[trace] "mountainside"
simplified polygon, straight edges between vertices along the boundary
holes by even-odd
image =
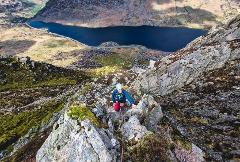
[[[22,22],[36,14],[47,1],[46,7],[37,14],[33,19],[94,27],[117,25],[153,25],[186,26],[207,28],[222,23],[229,17],[239,14],[239,0],[121,0],[48,0],[0,0],[0,161],[7,162],[50,162],[54,161],[101,162],[119,161],[138,162],[202,162],[206,161],[229,162],[240,162],[240,19],[240,15],[223,25],[219,25],[211,29],[208,34],[198,38],[192,42],[186,47],[174,53],[167,53],[149,49],[139,46],[120,46],[113,42],[107,42],[97,47],[91,47],[62,36],[56,35],[44,30],[33,29]],[[137,107],[133,109],[128,105],[120,112],[115,112],[111,100],[111,94],[118,82],[122,83],[126,89],[134,99]]]
[[[183,137],[191,141],[205,151],[207,161],[211,160],[218,161],[225,161],[232,158],[239,158],[240,138],[239,134],[240,92],[240,16],[231,21],[224,27],[217,29],[212,29],[207,36],[199,38],[190,44],[186,48],[181,50],[170,56],[165,57],[158,62],[155,69],[145,73],[134,82],[135,89],[140,90],[144,93],[154,94],[162,106],[166,121]]]
[[[155,51],[140,47],[119,47],[112,43],[104,43],[99,47],[93,48],[63,37],[54,35],[42,30],[33,29],[21,24],[17,25],[16,24],[11,28],[4,26],[0,28],[1,33],[0,48],[0,116],[1,120],[0,129],[0,161],[35,161],[36,153],[52,130],[52,126],[59,118],[66,108],[68,109],[71,99],[76,94],[81,93],[82,85],[85,82],[90,82],[107,75],[114,74],[123,68],[128,69],[133,67],[137,71],[147,67],[150,59],[157,60],[167,54],[160,51]],[[92,104],[94,101],[88,96],[87,103]],[[84,91],[88,91],[90,86],[86,84]],[[112,79],[100,81],[108,83]],[[98,91],[103,95],[101,90]]]
[[[179,1],[171,0],[148,0],[144,1],[134,0],[86,0],[79,1],[71,0],[49,0],[47,3],[45,8],[37,14],[33,20],[39,20],[49,22],[59,22],[59,23],[92,27],[126,25],[143,25],[166,26],[178,26],[180,25],[207,28],[217,24],[221,24],[225,20],[239,13],[240,6],[240,2],[236,0],[212,0],[208,1],[202,0],[183,0]]]
[[[155,64],[155,68],[146,71],[138,75],[131,69],[126,70],[102,77],[85,85],[79,89],[70,101],[65,112],[54,126],[50,135],[39,150],[36,157],[36,161],[98,161],[103,162],[123,160],[124,161],[164,161],[183,162],[188,161],[192,162],[215,161],[231,161],[236,162],[240,160],[239,151],[240,147],[239,124],[240,102],[239,98],[240,82],[240,37],[239,33],[240,25],[240,17],[238,16],[224,27],[220,27],[216,29],[212,29],[209,34],[194,41],[185,48],[172,55],[163,58]],[[128,86],[128,89],[136,100],[138,104],[136,109],[126,109],[120,113],[113,110],[110,100],[110,95],[115,86],[117,80]]]
[[[31,17],[35,15],[37,12],[43,8],[47,0],[0,0],[0,25],[10,25],[8,24],[14,25],[14,23],[20,23],[26,21],[26,19]]]
[[[59,113],[64,107],[64,103],[68,100],[68,96],[72,94],[74,89],[80,84],[88,78],[83,72],[70,70],[57,67],[49,64],[36,62],[26,58],[19,59],[15,58],[2,58],[0,61],[0,159],[4,161],[29,161],[35,158],[36,152],[48,135],[54,122],[58,119]],[[10,158],[5,159],[3,158],[10,155]]]

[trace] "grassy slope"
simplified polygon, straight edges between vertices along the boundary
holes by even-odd
[[[1,31],[0,38],[1,36],[0,45],[3,48],[0,48],[0,56],[13,56],[24,57],[28,56],[32,59],[36,61],[41,61],[45,62],[50,63],[57,66],[65,67],[78,60],[81,57],[78,55],[71,55],[70,52],[78,50],[83,50],[87,48],[86,46],[64,38],[55,36],[50,34],[45,31],[33,29],[27,28],[29,27],[21,26],[22,27],[17,26],[12,28],[0,28],[0,33]]]
[[[35,61],[35,66],[31,68],[31,64],[23,64],[19,62],[14,58],[0,60],[0,68],[1,74],[0,81],[0,95],[4,95],[3,96],[0,103],[0,146],[1,150],[8,148],[11,152],[11,145],[28,132],[31,128],[40,126],[43,122],[48,122],[54,112],[57,112],[63,108],[64,104],[64,100],[57,101],[53,99],[26,110],[27,109],[22,109],[17,105],[25,106],[31,102],[22,103],[21,104],[22,100],[27,100],[32,96],[34,101],[39,98],[34,98],[35,94],[40,94],[40,99],[41,96],[48,97],[53,97],[61,93],[66,89],[71,86],[75,85],[81,82],[86,79],[86,76],[81,72],[54,67],[54,66],[42,63],[36,63]],[[57,94],[48,93],[48,91],[53,91],[55,90]],[[11,113],[9,113],[9,107],[13,108]],[[24,94],[25,91],[29,91],[30,93]],[[41,91],[38,89],[44,89],[47,91]],[[13,99],[19,97],[18,101]],[[18,107],[18,112],[16,108],[15,110],[14,107]],[[9,101],[11,103],[9,106]]]

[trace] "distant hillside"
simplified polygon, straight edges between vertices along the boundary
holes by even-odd
[[[10,23],[18,23],[23,21],[27,18],[29,18],[35,15],[38,11],[42,9],[47,1],[48,0],[0,0],[0,25],[6,25]]]
[[[38,20],[56,22],[67,24],[96,27],[100,26],[123,25],[149,25],[164,26],[162,25],[172,26],[183,25],[197,27],[209,27],[215,24],[221,24],[225,19],[237,14],[240,8],[240,2],[236,0],[214,0],[209,1],[203,0],[183,0],[179,1],[171,0],[147,0],[143,1],[135,0],[84,0],[80,1],[68,0],[49,0],[44,9],[36,16],[34,20]]]

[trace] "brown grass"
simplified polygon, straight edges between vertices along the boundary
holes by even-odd
[[[0,35],[1,39],[1,42],[10,42],[14,40],[14,41],[21,42],[34,42],[36,43],[29,45],[27,49],[22,50],[21,47],[17,47],[20,49],[15,49],[15,53],[11,51],[9,54],[8,50],[0,51],[0,55],[3,56],[8,56],[12,54],[16,54],[16,56],[20,57],[24,57],[28,56],[32,59],[36,61],[41,61],[49,63],[54,65],[57,66],[65,67],[71,64],[79,59],[78,56],[74,56],[69,54],[71,51],[78,50],[83,50],[87,48],[88,47],[80,43],[75,42],[65,38],[56,36],[48,33],[45,31],[34,29],[33,29],[26,27],[15,27],[10,29],[0,30],[2,31]],[[9,43],[4,45],[4,49],[13,49],[17,46],[13,43]],[[60,53],[63,54],[65,59],[59,60],[60,59],[55,59]],[[19,51],[21,52],[16,52]]]

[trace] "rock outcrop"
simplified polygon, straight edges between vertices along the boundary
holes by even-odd
[[[124,137],[127,141],[138,141],[142,139],[146,134],[147,133],[149,133],[145,126],[142,126],[139,121],[137,117],[135,116],[131,116],[127,122],[123,124],[122,129],[122,133]]]
[[[99,129],[95,127],[87,119],[79,123],[75,120],[72,119],[66,114],[60,118],[58,122],[54,125],[54,129],[39,151],[38,151],[36,160],[41,162],[64,161],[75,161],[84,162],[88,161],[95,162],[99,161],[100,162],[105,162],[116,161],[116,155],[117,155],[114,141],[117,139],[112,138],[108,131],[103,129]]]
[[[155,95],[160,95],[164,96],[182,87],[191,83],[205,73],[207,73],[213,70],[222,68],[228,63],[235,60],[239,59],[239,38],[240,40],[239,31],[239,16],[235,22],[231,22],[228,27],[220,27],[217,29],[213,29],[209,31],[208,35],[200,37],[191,43],[185,48],[177,52],[172,55],[165,57],[157,63],[157,68],[145,73],[141,76],[138,79],[134,84],[138,90],[140,89],[144,91],[149,92]]]
[[[66,113],[60,117],[53,127],[52,132],[42,146],[38,152],[36,160],[39,162],[62,161],[100,161],[98,162],[116,161],[121,159],[120,154],[122,153],[120,147],[123,147],[123,144],[129,142],[136,143],[146,141],[145,137],[152,136],[152,132],[148,130],[144,123],[141,122],[146,120],[146,125],[154,131],[158,130],[154,128],[162,118],[162,110],[152,96],[144,95],[141,100],[136,109],[124,110],[121,112],[115,112],[112,107],[108,105],[105,98],[93,92],[91,90],[105,92],[106,94],[110,94],[112,89],[111,86],[107,86],[103,84],[91,83],[89,91],[85,92],[84,86],[76,93],[73,102],[82,102],[87,104],[89,111],[91,110],[95,115],[100,120],[102,124],[97,126],[92,122],[86,119],[80,121],[72,118],[69,114],[69,108],[66,109]],[[94,98],[96,100],[96,104],[92,105],[88,105],[89,101]],[[159,115],[155,119],[153,115]],[[108,126],[101,127],[105,124]],[[125,77],[125,81],[129,79]],[[125,155],[130,159],[129,155]],[[156,114],[152,112],[158,112]],[[127,147],[123,149],[128,149]]]

